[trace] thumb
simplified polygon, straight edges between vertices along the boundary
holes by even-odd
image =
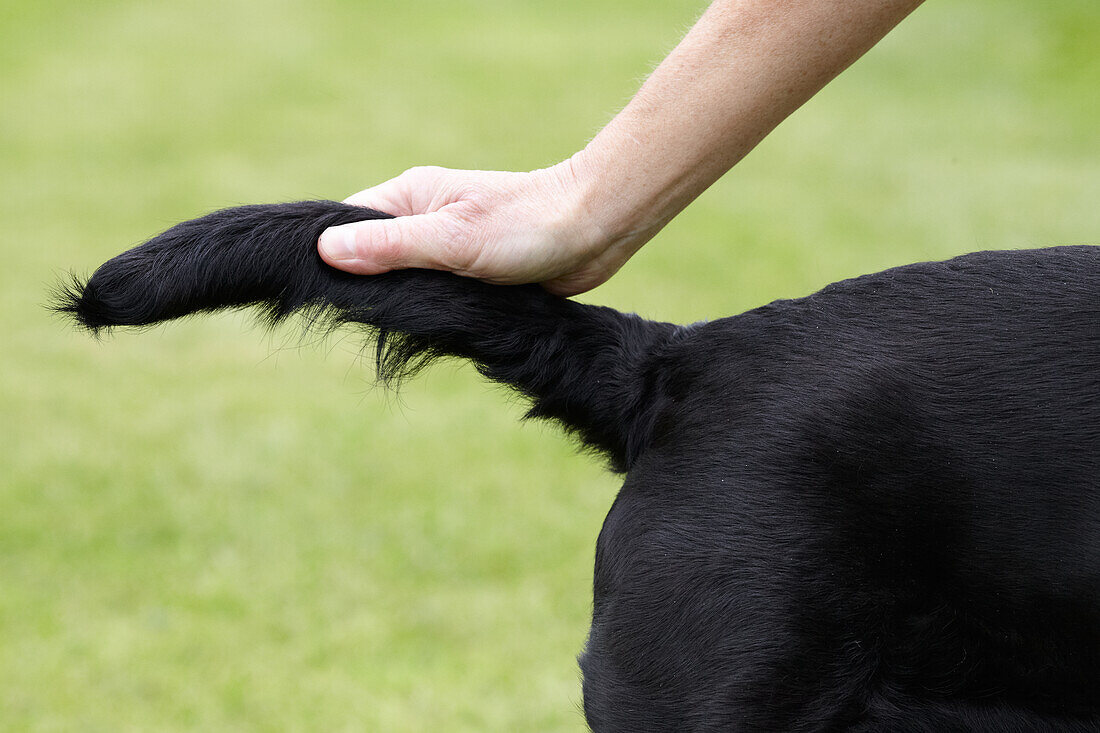
[[[451,269],[444,263],[440,244],[443,240],[439,227],[433,220],[432,215],[416,215],[387,219],[362,221],[328,228],[319,236],[318,251],[325,262],[335,268],[356,274],[371,275],[405,268]]]

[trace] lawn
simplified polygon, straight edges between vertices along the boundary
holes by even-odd
[[[374,2],[8,2],[0,11],[0,205],[4,261],[0,286],[0,731],[222,730],[583,731],[576,657],[586,634],[594,541],[618,482],[549,426],[517,423],[524,406],[462,365],[436,367],[395,395],[374,387],[354,336],[314,343],[289,326],[267,336],[238,314],[185,322],[96,342],[44,310],[49,285],[66,269],[80,273],[177,221],[228,204],[346,195],[418,164],[517,170],[545,166],[569,155],[605,123],[702,9],[701,2],[626,3],[607,0],[379,3]],[[783,126],[637,256],[616,278],[582,299],[683,323],[718,317],[883,267],[981,249],[1100,242],[1100,5],[1094,0],[931,2]]]

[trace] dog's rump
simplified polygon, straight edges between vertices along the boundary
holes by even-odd
[[[684,332],[667,353],[669,395],[648,450],[630,473],[605,522],[597,548],[592,628],[583,660],[586,711],[595,730],[691,730],[782,730],[876,730],[937,731],[950,730],[1100,731],[1100,247],[1067,247],[1031,251],[974,253],[946,262],[915,264],[838,283],[808,297],[775,303]]]

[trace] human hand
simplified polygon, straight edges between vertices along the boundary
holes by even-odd
[[[548,291],[565,296],[584,292],[606,281],[638,249],[600,224],[578,164],[572,158],[555,166],[529,172],[468,171],[431,167],[412,168],[395,178],[347,198],[346,203],[370,207],[394,215],[395,219],[365,221],[329,228],[319,238],[319,253],[331,267],[366,276],[408,267],[444,270],[498,284],[541,283]]]

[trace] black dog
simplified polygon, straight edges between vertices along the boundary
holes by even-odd
[[[531,416],[557,420],[627,476],[597,542],[592,629],[582,658],[585,716],[597,731],[1100,731],[1100,246],[976,253],[941,263],[918,264],[835,284],[801,300],[780,301],[732,318],[681,328],[555,297],[536,286],[500,287],[437,272],[413,270],[360,278],[327,267],[315,252],[316,238],[326,227],[386,215],[329,201],[228,209],[184,223],[103,265],[85,285],[73,283],[60,307],[89,328],[144,325],[200,311],[256,305],[272,323],[299,312],[320,328],[363,323],[377,339],[380,376],[399,378],[441,355],[471,359],[486,377],[511,385],[532,400]]]

